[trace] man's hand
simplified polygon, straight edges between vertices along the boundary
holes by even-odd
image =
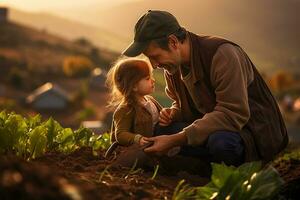
[[[159,125],[163,126],[167,126],[172,122],[173,112],[172,114],[172,109],[170,108],[163,108],[160,112],[159,121]]]
[[[176,146],[180,146],[187,143],[185,134],[180,133],[176,133],[178,134],[168,135],[163,135],[149,138],[145,138],[145,140],[149,142],[153,142],[153,145],[144,149],[145,152],[148,153],[152,153],[157,155],[160,156],[167,153],[172,147]]]

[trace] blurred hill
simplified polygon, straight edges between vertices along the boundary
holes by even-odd
[[[81,121],[88,120],[103,120],[107,112],[105,105],[107,96],[104,90],[98,89],[103,86],[99,84],[99,88],[92,88],[89,83],[92,78],[92,68],[99,67],[107,70],[118,55],[116,53],[109,50],[96,47],[92,42],[82,37],[72,41],[63,38],[44,30],[39,30],[10,21],[6,23],[1,23],[0,30],[0,109],[12,110],[19,113],[25,113],[31,115],[42,112],[44,117],[52,116],[66,126],[72,127],[80,125]],[[49,82],[59,86],[67,93],[68,98],[68,105],[62,110],[40,110],[36,109],[30,104],[26,103],[26,98],[36,89],[46,82]],[[71,76],[66,73],[66,69],[69,71],[76,72],[78,76]],[[70,64],[65,64],[68,59]]]
[[[65,76],[63,75],[62,68],[63,61],[65,57],[74,55],[86,57],[92,61],[97,67],[108,68],[110,64],[117,56],[117,54],[105,49],[100,49],[95,46],[85,38],[80,38],[74,41],[70,41],[49,33],[45,30],[38,30],[22,25],[10,22],[8,23],[1,24],[0,29],[0,74],[1,80],[7,79],[9,75],[18,72],[18,76],[22,77],[22,79],[27,80],[28,84],[35,81],[35,86],[45,81]]]
[[[259,69],[263,70],[270,73],[274,70],[279,68],[287,70],[293,73],[299,73],[300,69],[300,55],[299,51],[300,47],[300,31],[299,20],[300,0],[247,0],[243,1],[235,0],[220,0],[216,1],[206,0],[188,0],[183,2],[179,0],[168,1],[168,0],[153,1],[149,0],[142,0],[130,3],[127,3],[107,9],[103,9],[100,3],[92,8],[83,8],[78,16],[77,12],[60,13],[89,24],[90,24],[127,37],[133,35],[133,28],[139,16],[150,9],[157,9],[168,10],[176,16],[181,24],[191,31],[199,34],[210,35],[218,35],[236,42],[246,50]]]
[[[36,29],[48,31],[59,36],[73,40],[82,37],[84,37],[90,40],[96,45],[102,48],[118,51],[122,48],[127,45],[128,37],[123,36],[97,27],[96,26],[88,25],[61,17],[46,13],[34,13],[22,11],[15,9],[10,9],[10,19],[19,23],[36,28]],[[98,20],[92,19],[96,22]]]

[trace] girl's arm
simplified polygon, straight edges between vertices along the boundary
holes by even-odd
[[[126,107],[119,107],[115,112],[113,117],[113,121],[114,131],[112,134],[114,134],[116,141],[121,145],[128,146],[133,144],[134,143],[134,139],[136,135],[132,131],[132,127],[134,118],[134,114],[133,111],[132,111]]]

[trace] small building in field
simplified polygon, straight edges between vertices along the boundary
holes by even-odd
[[[8,8],[4,7],[0,7],[0,23],[4,23],[8,21]]]
[[[108,128],[103,122],[99,121],[95,120],[97,121],[83,121],[81,125],[85,128],[87,128],[91,130],[96,134],[102,134],[108,131]]]
[[[26,98],[26,102],[31,105],[34,109],[43,110],[61,110],[66,109],[71,99],[69,96],[69,94],[57,85],[49,82],[41,86],[34,91]]]

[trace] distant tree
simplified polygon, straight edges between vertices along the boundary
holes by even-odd
[[[83,47],[89,47],[93,46],[91,42],[87,39],[83,37],[77,39],[76,40],[75,38],[74,43],[79,45]]]
[[[12,67],[8,75],[9,82],[16,88],[19,89],[21,89],[23,84],[24,79],[24,75],[20,69],[16,67]]]
[[[103,61],[102,60],[99,53],[99,49],[95,47],[93,47],[90,51],[89,55],[91,59],[95,64],[100,65],[101,65]]]
[[[42,34],[48,34],[48,30],[46,28],[42,28],[41,31]]]
[[[272,90],[276,91],[280,91],[289,87],[293,85],[294,81],[294,80],[293,76],[289,73],[285,71],[278,71],[272,76],[269,82],[269,86],[270,86]]]
[[[81,80],[80,86],[76,92],[75,93],[73,97],[73,105],[77,105],[82,106],[82,105],[84,101],[88,95],[89,91],[88,82],[87,80]]]
[[[91,72],[94,67],[94,63],[88,58],[83,56],[68,56],[70,57],[66,57],[63,62],[63,71],[66,76],[73,77],[81,77],[88,76]]]
[[[81,122],[88,119],[89,118],[95,116],[96,113],[94,109],[95,108],[89,107],[85,108],[84,108],[76,113],[75,112],[74,120],[78,122]]]

